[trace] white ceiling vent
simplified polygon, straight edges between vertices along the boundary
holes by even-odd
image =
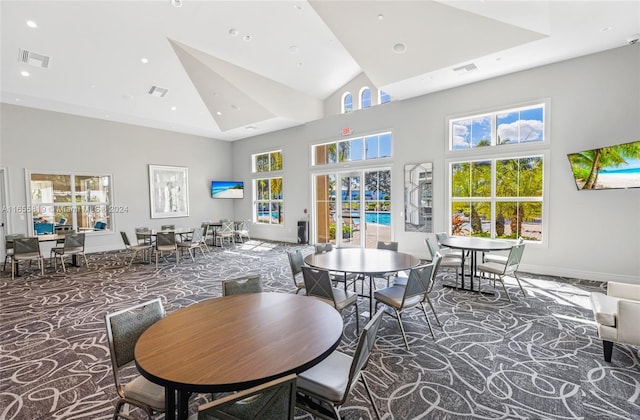
[[[454,68],[453,71],[459,74],[463,74],[474,71],[478,70],[478,68],[474,63],[470,63],[465,65]]]
[[[152,86],[148,92],[151,95],[157,97],[163,98],[168,93],[168,89],[159,87],[157,86]]]
[[[44,68],[48,68],[49,65],[50,57],[37,53],[23,49],[19,49],[19,62],[27,64],[35,67]]]

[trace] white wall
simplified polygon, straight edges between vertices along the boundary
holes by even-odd
[[[7,233],[27,233],[32,216],[17,214],[11,210],[14,206],[27,205],[25,170],[83,172],[113,175],[113,205],[128,207],[127,213],[113,215],[113,232],[108,234],[93,234],[87,238],[87,252],[123,248],[119,231],[126,231],[132,240],[135,227],[142,226],[156,228],[169,223],[187,227],[199,226],[202,220],[216,220],[233,217],[233,200],[215,200],[211,198],[210,183],[212,179],[228,180],[231,174],[231,143],[184,134],[11,105],[2,104],[0,108],[2,125],[0,131],[0,166],[7,170],[9,192]],[[148,164],[183,166],[189,169],[190,216],[182,218],[150,219]]]
[[[513,105],[532,100],[550,98],[550,145],[549,173],[547,245],[528,245],[523,258],[522,270],[540,273],[607,281],[612,280],[640,282],[640,189],[599,191],[576,191],[566,154],[596,147],[640,140],[640,45],[617,49],[402,101],[397,101],[344,115],[334,115],[302,126],[233,142],[233,177],[243,177],[250,187],[250,154],[283,148],[284,172],[285,226],[253,226],[254,235],[267,239],[296,241],[296,221],[304,217],[303,208],[311,209],[310,144],[339,139],[342,127],[350,127],[356,136],[388,129],[393,131],[394,145],[392,170],[393,236],[403,251],[424,255],[424,234],[403,231],[403,168],[406,163],[428,161],[434,164],[434,230],[446,230],[445,152],[446,140],[446,120],[448,116]],[[252,210],[250,198],[234,203],[237,217],[250,218]]]

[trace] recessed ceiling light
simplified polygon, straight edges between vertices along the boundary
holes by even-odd
[[[148,58],[144,57],[142,57],[140,61],[142,62],[140,63],[147,64],[149,62]]]
[[[407,48],[406,45],[406,44],[399,42],[401,43],[396,43],[393,47],[393,51],[398,54],[401,54],[405,52]]]
[[[250,35],[245,35],[243,39],[245,40],[243,41],[250,42],[252,40],[252,36]]]
[[[30,75],[31,74],[27,71],[22,70],[20,74],[24,77],[29,77]]]
[[[222,112],[218,111],[215,113],[220,116],[222,115]]]
[[[602,32],[607,32],[613,29],[611,26],[606,26],[602,28],[599,30]]]
[[[302,62],[298,62],[297,65],[298,68],[300,68],[304,66],[304,63]]]
[[[381,21],[384,20],[384,15],[382,14],[378,14],[377,17],[377,19]]]
[[[29,28],[37,28],[38,26],[37,22],[36,22],[32,20],[28,20],[27,19],[26,24]]]
[[[176,106],[172,106],[170,109],[172,110],[170,111],[176,111],[177,109],[177,107]]]
[[[296,54],[299,50],[299,48],[295,45],[291,45],[288,49],[291,54]]]
[[[232,28],[230,29],[229,30],[229,35],[233,37],[235,37],[239,35],[239,31],[237,29],[233,28]]]
[[[293,5],[294,9],[295,9],[299,11],[303,11],[304,10],[302,6],[298,4],[295,4]]]
[[[183,3],[182,0],[171,0],[171,5],[177,8],[178,8],[182,7]]]

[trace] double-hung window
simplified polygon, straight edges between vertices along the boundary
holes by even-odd
[[[548,154],[548,122],[544,112],[549,103],[542,101],[520,107],[449,119],[448,185],[450,226],[450,234],[455,235],[510,239],[522,238],[528,241],[542,242],[544,238],[545,215],[545,164]]]
[[[283,170],[282,151],[277,150],[258,154],[252,155],[254,179],[253,178],[254,204],[254,222],[263,224],[284,225],[284,219],[283,180],[282,176],[276,176]]]

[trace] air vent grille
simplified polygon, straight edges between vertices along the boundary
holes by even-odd
[[[163,98],[168,93],[168,89],[156,86],[152,86],[149,90],[148,93],[153,96]]]
[[[470,63],[465,65],[454,68],[453,71],[462,74],[478,70],[478,68],[474,63]]]
[[[35,67],[44,68],[48,68],[49,66],[50,57],[37,53],[23,49],[19,49],[19,62],[30,65]]]

